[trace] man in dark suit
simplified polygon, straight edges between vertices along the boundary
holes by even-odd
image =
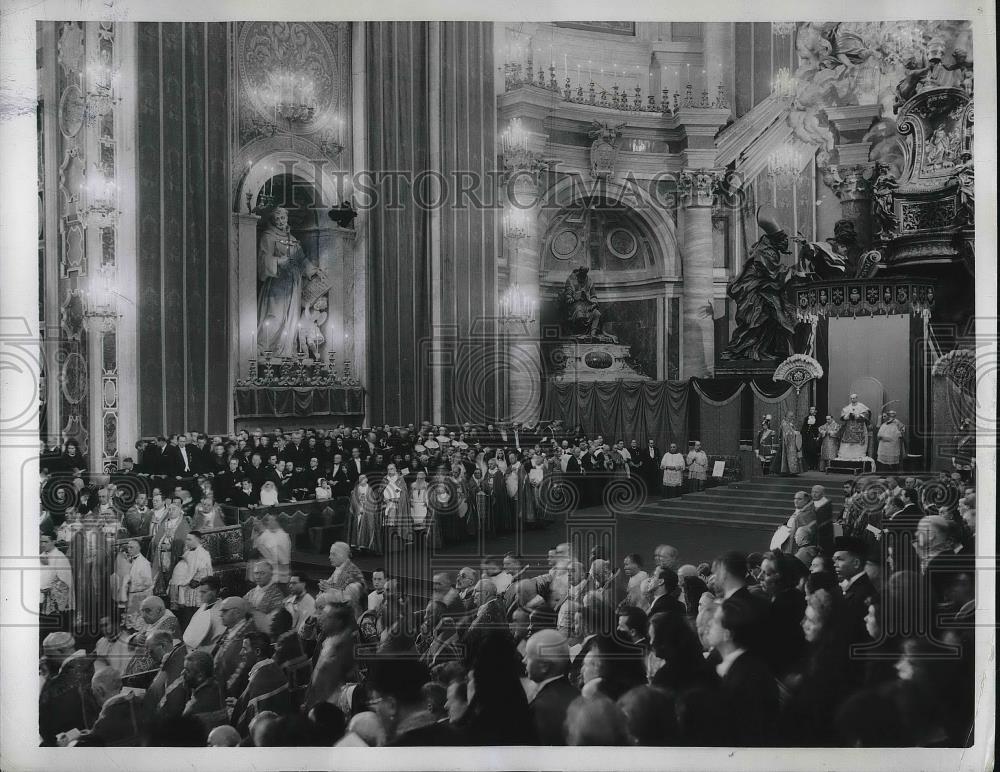
[[[189,461],[182,455],[180,447],[180,438],[176,435],[172,435],[162,453],[161,459],[160,474],[173,477],[186,476],[185,470]],[[186,445],[186,437],[184,441]]]
[[[721,659],[716,669],[721,679],[720,702],[726,714],[720,743],[743,747],[764,747],[774,744],[778,708],[778,695],[776,681],[764,661],[749,648],[760,621],[757,610],[743,598],[730,597],[717,608],[706,635],[707,641]]]
[[[262,485],[266,482],[272,482],[279,489],[283,481],[281,470],[283,466],[278,453],[272,451],[267,458],[267,463],[263,466]]]
[[[798,587],[799,580],[806,574],[806,566],[794,556],[779,552],[769,552],[764,555],[761,568],[761,584],[770,602],[767,624],[771,639],[766,651],[768,664],[776,676],[782,677],[799,664],[806,642],[801,624],[805,613],[806,599]]]
[[[341,453],[335,453],[330,471],[329,480],[332,497],[342,497],[349,496],[358,478],[351,473],[357,471],[356,467],[350,467],[344,464]]]
[[[883,546],[888,562],[892,572],[905,571],[914,571],[920,573],[919,557],[913,548],[919,524],[923,514],[918,505],[919,494],[916,490],[903,488],[898,497],[903,506],[886,520],[883,520]]]
[[[358,479],[362,474],[366,474],[369,469],[369,465],[364,459],[361,448],[356,445],[351,447],[351,457],[346,464],[348,476],[352,486],[357,483]]]
[[[864,569],[866,552],[864,541],[855,537],[843,536],[835,539],[833,559],[834,570],[839,581],[844,597],[851,642],[860,642],[868,640],[864,619],[868,611],[868,607],[877,595],[876,589]]]
[[[437,717],[428,710],[422,689],[423,685],[431,680],[430,673],[425,664],[413,659],[401,658],[388,654],[375,657],[368,673],[369,703],[379,718],[386,733],[388,746],[436,746],[463,745],[461,734],[447,722],[439,722]]]
[[[263,464],[263,457],[261,452],[254,452],[251,456],[251,461],[245,470],[245,479],[248,479],[252,484],[254,496],[259,497],[261,487],[266,480],[265,475],[266,471]]]
[[[143,455],[143,462],[144,471],[151,475],[155,475],[159,476],[171,474],[171,462],[168,450],[169,446],[167,438],[161,435],[157,437],[155,445],[148,446]]]
[[[685,606],[678,600],[679,590],[679,578],[677,572],[671,568],[664,566],[657,566],[654,570],[651,577],[653,584],[653,600],[648,613],[648,617],[661,613],[685,616]]]
[[[208,436],[202,433],[195,434],[196,439],[194,443],[188,443],[187,449],[192,455],[192,469],[195,474],[206,474],[213,471],[211,460],[211,450],[208,443]]]
[[[374,457],[377,453],[381,452],[377,444],[377,438],[374,431],[369,430],[365,433],[364,437],[355,442],[354,446],[360,450],[361,457],[367,462],[371,462]]]
[[[289,711],[291,704],[291,695],[288,687],[289,677],[280,664],[273,660],[274,648],[267,633],[255,632],[246,637],[244,644],[244,654],[250,666],[247,685],[236,701],[231,713],[231,722],[244,736],[254,715],[265,710],[272,710],[282,715]]]
[[[156,723],[180,716],[188,697],[187,690],[183,682],[183,665],[187,650],[186,645],[181,641],[175,645],[171,633],[159,630],[148,634],[145,644],[147,652],[154,662],[160,663],[158,672],[144,695],[144,722],[147,732],[154,732]]]
[[[241,483],[246,477],[240,467],[238,458],[234,456],[227,463],[229,468],[213,479],[213,487],[217,503],[230,503],[241,491]]]
[[[565,745],[564,723],[569,705],[579,696],[579,692],[570,682],[566,675],[570,664],[569,648],[565,637],[556,630],[546,629],[534,633],[527,642],[525,652],[525,662],[527,677],[538,686],[528,708],[541,745]]]
[[[248,635],[256,630],[253,620],[249,618],[249,607],[246,601],[238,596],[230,596],[221,601],[220,606],[221,619],[226,629],[213,648],[214,676],[225,696],[238,697],[243,689],[243,684],[236,688],[242,662],[243,642]]]
[[[297,498],[314,498],[319,479],[325,478],[326,474],[321,467],[318,456],[314,455],[307,461],[306,467],[295,473],[292,480],[292,489],[298,492]]]
[[[302,458],[306,452],[302,429],[294,431],[291,439],[282,449],[280,455],[280,460],[285,461],[292,461],[296,467],[303,466],[307,459]]]
[[[224,702],[217,682],[214,677],[214,667],[212,655],[205,651],[195,650],[185,657],[183,669],[183,679],[188,691],[189,698],[183,709],[183,715],[204,719],[215,718],[220,723],[228,723],[228,717],[223,711]],[[210,720],[206,723],[216,723]]]
[[[763,657],[767,646],[766,622],[769,602],[759,594],[751,593],[747,586],[747,554],[737,551],[730,551],[717,558],[713,564],[716,588],[721,589],[724,600],[735,599],[748,605],[753,612],[751,626],[745,633],[745,643],[757,655]]]

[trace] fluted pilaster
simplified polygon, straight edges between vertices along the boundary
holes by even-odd
[[[714,372],[713,269],[712,206],[715,192],[723,177],[724,172],[716,169],[685,169],[680,176],[680,190],[686,209],[684,217],[682,260],[683,291],[682,308],[682,378],[710,376]]]

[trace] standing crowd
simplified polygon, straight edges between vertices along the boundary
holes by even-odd
[[[649,559],[641,553],[579,555],[567,544],[556,545],[540,567],[514,554],[484,558],[479,565],[434,574],[429,599],[413,579],[380,569],[367,576],[352,562],[352,545],[337,541],[330,548],[331,575],[312,594],[286,561],[280,527],[268,521],[261,560],[250,566],[254,586],[244,594],[224,584],[199,554],[199,528],[189,527],[185,536],[184,571],[158,572],[134,537],[127,543],[128,589],[102,620],[103,634],[92,647],[79,646],[70,623],[41,641],[40,741],[48,745],[254,746],[511,745],[961,746],[970,743],[972,727],[975,498],[969,473],[936,479],[869,477],[852,480],[842,510],[831,514],[832,542],[805,552],[785,545],[752,555],[734,552],[684,561],[676,548],[660,544]],[[55,538],[43,535],[43,613],[64,615],[75,577]],[[397,524],[423,502],[411,487],[382,495]],[[412,474],[413,453],[372,476]],[[802,492],[794,517],[825,504]],[[186,524],[182,496],[166,506]],[[526,451],[507,465],[531,464],[538,456]],[[129,601],[132,591],[148,582],[137,605]],[[458,438],[450,458],[464,465]],[[353,494],[373,469],[359,470]],[[76,549],[89,549],[78,531]]]

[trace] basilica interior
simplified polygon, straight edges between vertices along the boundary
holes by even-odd
[[[859,390],[869,403],[894,403],[932,459],[931,438],[955,428],[954,410],[934,411],[969,384],[930,375],[933,366],[972,333],[974,256],[972,60],[967,22],[789,23],[156,23],[64,22],[38,24],[40,314],[45,346],[59,355],[58,371],[44,373],[42,434],[53,443],[76,438],[96,470],[115,467],[140,439],[194,429],[213,433],[294,423],[383,425],[561,421],[610,432],[619,427],[591,401],[641,386],[677,426],[690,425],[734,453],[775,397],[796,385],[823,413]],[[727,349],[740,323],[740,305],[728,287],[750,261],[761,233],[760,208],[790,239],[779,258],[796,275],[787,288],[789,340]],[[267,267],[259,256],[278,207],[300,258],[290,287],[265,293]],[[815,360],[802,382],[772,381],[775,367],[795,352]],[[688,383],[681,406],[667,404],[664,387]],[[758,396],[740,407],[724,410],[744,385]],[[569,303],[566,284],[577,277],[587,299]]]
[[[970,21],[320,21],[40,21],[36,26],[41,485],[40,744],[200,745],[219,744],[303,746],[332,704],[341,724],[314,744],[395,745],[972,745],[975,614],[977,379],[974,56]],[[124,704],[142,698],[145,724],[112,730],[92,718]],[[888,667],[862,666],[846,646],[889,641]],[[919,657],[945,641],[951,658],[932,667]],[[678,722],[643,730],[635,715],[675,716]],[[731,683],[752,654],[760,681]]]

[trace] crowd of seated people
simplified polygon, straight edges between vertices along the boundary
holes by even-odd
[[[568,543],[555,545],[542,566],[514,554],[484,558],[480,564],[433,574],[429,599],[412,578],[378,570],[366,577],[354,563],[350,546],[340,541],[329,550],[332,574],[313,597],[300,577],[267,560],[253,565],[254,588],[244,594],[230,594],[213,573],[195,581],[198,604],[190,615],[171,612],[171,585],[153,585],[133,620],[122,621],[128,606],[116,605],[104,620],[104,634],[91,651],[64,629],[48,634],[42,644],[39,736],[46,745],[257,746],[558,745],[953,747],[972,741],[975,491],[969,480],[945,478],[938,480],[865,478],[853,481],[842,510],[833,514],[839,534],[830,549],[807,556],[779,551],[690,556],[667,544],[623,555],[575,554]],[[52,595],[63,572],[50,539],[43,547]]]

